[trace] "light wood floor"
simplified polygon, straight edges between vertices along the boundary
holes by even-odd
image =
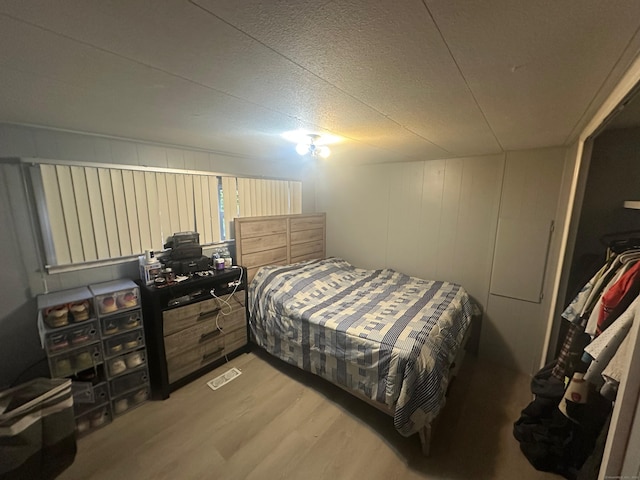
[[[562,477],[535,471],[525,459],[511,433],[513,422],[530,399],[529,378],[468,356],[458,378],[453,385],[442,420],[436,427],[431,458],[421,457],[418,437],[404,438],[394,430],[391,418],[322,380],[268,357],[262,351],[243,355],[172,394],[168,400],[147,403],[117,419],[110,425],[80,440],[75,463],[59,478],[84,480],[89,479],[306,479],[386,479],[558,479]],[[243,374],[217,391],[211,390],[205,383],[231,366],[239,367]]]

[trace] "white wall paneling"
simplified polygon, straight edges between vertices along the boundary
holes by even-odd
[[[549,226],[556,216],[566,152],[562,147],[514,152],[507,152],[499,218],[501,225],[495,247],[491,286],[491,292],[514,298],[506,298],[490,295],[486,312],[481,347],[490,358],[528,373],[538,370],[547,325],[546,315],[540,294],[546,287],[542,283],[548,258],[548,249],[554,243],[549,234]],[[536,241],[530,242],[534,236]]]
[[[404,168],[404,164],[391,166],[387,164],[350,167],[344,167],[328,162],[325,168],[319,168],[320,177],[317,183],[318,196],[316,201],[318,210],[327,212],[327,254],[342,257],[362,268],[379,268],[386,264],[388,234],[406,235],[402,232],[389,232],[389,198],[391,173],[397,168]]]
[[[420,216],[422,207],[423,181],[425,162],[404,163],[401,168],[390,170],[388,176],[389,203],[388,230],[388,237],[386,247],[386,265],[407,274],[417,276],[420,271],[419,264],[413,254],[417,254],[420,249],[420,236],[421,222],[417,221]]]
[[[544,323],[541,318],[540,304],[490,294],[487,306],[487,314],[483,323],[483,336],[480,350],[484,356],[518,371],[530,373],[538,370],[538,365],[541,341],[544,337]]]
[[[462,284],[486,311],[482,337],[481,354],[528,373],[539,360],[546,323],[541,317],[541,304],[489,297],[498,219],[502,217],[523,222],[547,222],[541,248],[547,254],[549,222],[555,218],[558,193],[564,165],[564,148],[515,152],[499,155],[419,162],[345,167],[328,162],[319,169],[316,186],[318,210],[327,212],[327,254],[345,258],[357,266],[368,268],[390,267],[418,277],[451,281]],[[520,267],[518,258],[512,258],[509,266],[517,272]],[[536,299],[539,303],[540,286],[538,282]]]
[[[486,303],[499,203],[504,158],[500,155],[460,159],[362,166],[345,168],[328,163],[320,172],[317,184],[317,208],[327,213],[327,249],[329,255],[341,256],[358,266],[369,268],[391,267],[419,277],[455,281],[463,284],[482,305]]]
[[[542,299],[542,290],[552,224],[552,220],[520,220],[506,217],[499,219],[491,281],[491,294],[532,302],[539,303]]]

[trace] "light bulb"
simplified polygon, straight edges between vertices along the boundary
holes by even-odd
[[[326,146],[322,146],[318,148],[319,152],[318,153],[320,157],[325,158],[329,157],[329,156],[331,153],[330,148]]]
[[[310,149],[310,147],[308,144],[300,143],[296,146],[296,152],[300,155],[304,155],[308,153]]]

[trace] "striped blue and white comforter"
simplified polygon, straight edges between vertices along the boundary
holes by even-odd
[[[422,280],[388,269],[374,271],[358,269],[342,259],[330,258],[285,266],[271,266],[260,269],[249,286],[250,324],[253,341],[273,355],[346,388],[360,393],[395,410],[394,425],[400,433],[407,436],[416,432],[433,419],[444,405],[450,367],[470,323],[473,307],[469,296],[461,286],[446,282]]]

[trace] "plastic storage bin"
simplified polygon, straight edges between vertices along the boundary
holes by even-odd
[[[95,309],[100,317],[104,317],[110,315],[123,311],[139,307],[140,303],[139,298],[139,288],[135,283],[130,280],[118,280],[89,286],[90,290],[93,292]]]
[[[126,313],[102,318],[100,318],[101,330],[103,338],[133,330],[142,326],[142,318],[140,309],[137,309]]]
[[[55,355],[68,350],[95,342],[100,339],[97,320],[92,320],[79,324],[72,324],[66,327],[44,332],[44,345],[46,350],[49,355]]]
[[[124,394],[132,391],[144,384],[148,384],[149,378],[146,366],[136,371],[129,373],[123,375],[110,380],[109,385],[110,393],[112,398],[118,397]]]
[[[136,329],[136,330],[111,337],[103,341],[103,349],[105,357],[108,358],[126,353],[144,346],[144,334],[142,329]]]
[[[112,415],[109,402],[104,404],[97,406],[80,414],[75,420],[75,427],[79,438],[112,422]]]
[[[108,385],[105,381],[94,386],[90,384],[87,384],[87,388],[80,391],[74,392],[74,413],[76,417],[88,411],[94,409],[96,406],[106,404],[110,399],[108,389]]]
[[[146,401],[149,397],[150,393],[149,384],[136,386],[135,390],[115,398],[112,401],[112,409],[114,416],[118,416],[127,412]]]
[[[73,402],[71,390],[71,381],[67,379],[36,379],[22,385],[0,393],[0,480],[6,480],[54,478],[72,464],[76,453],[76,438],[74,433]]]
[[[93,304],[92,295],[89,289],[85,287],[80,288],[72,289],[38,296],[37,300],[39,325],[41,336],[48,331],[69,326],[75,324],[80,324],[96,317],[93,308]]]
[[[62,354],[49,357],[49,364],[52,377],[60,378],[70,376],[77,372],[94,367],[102,362],[102,352],[100,343],[95,344],[69,351]]]

